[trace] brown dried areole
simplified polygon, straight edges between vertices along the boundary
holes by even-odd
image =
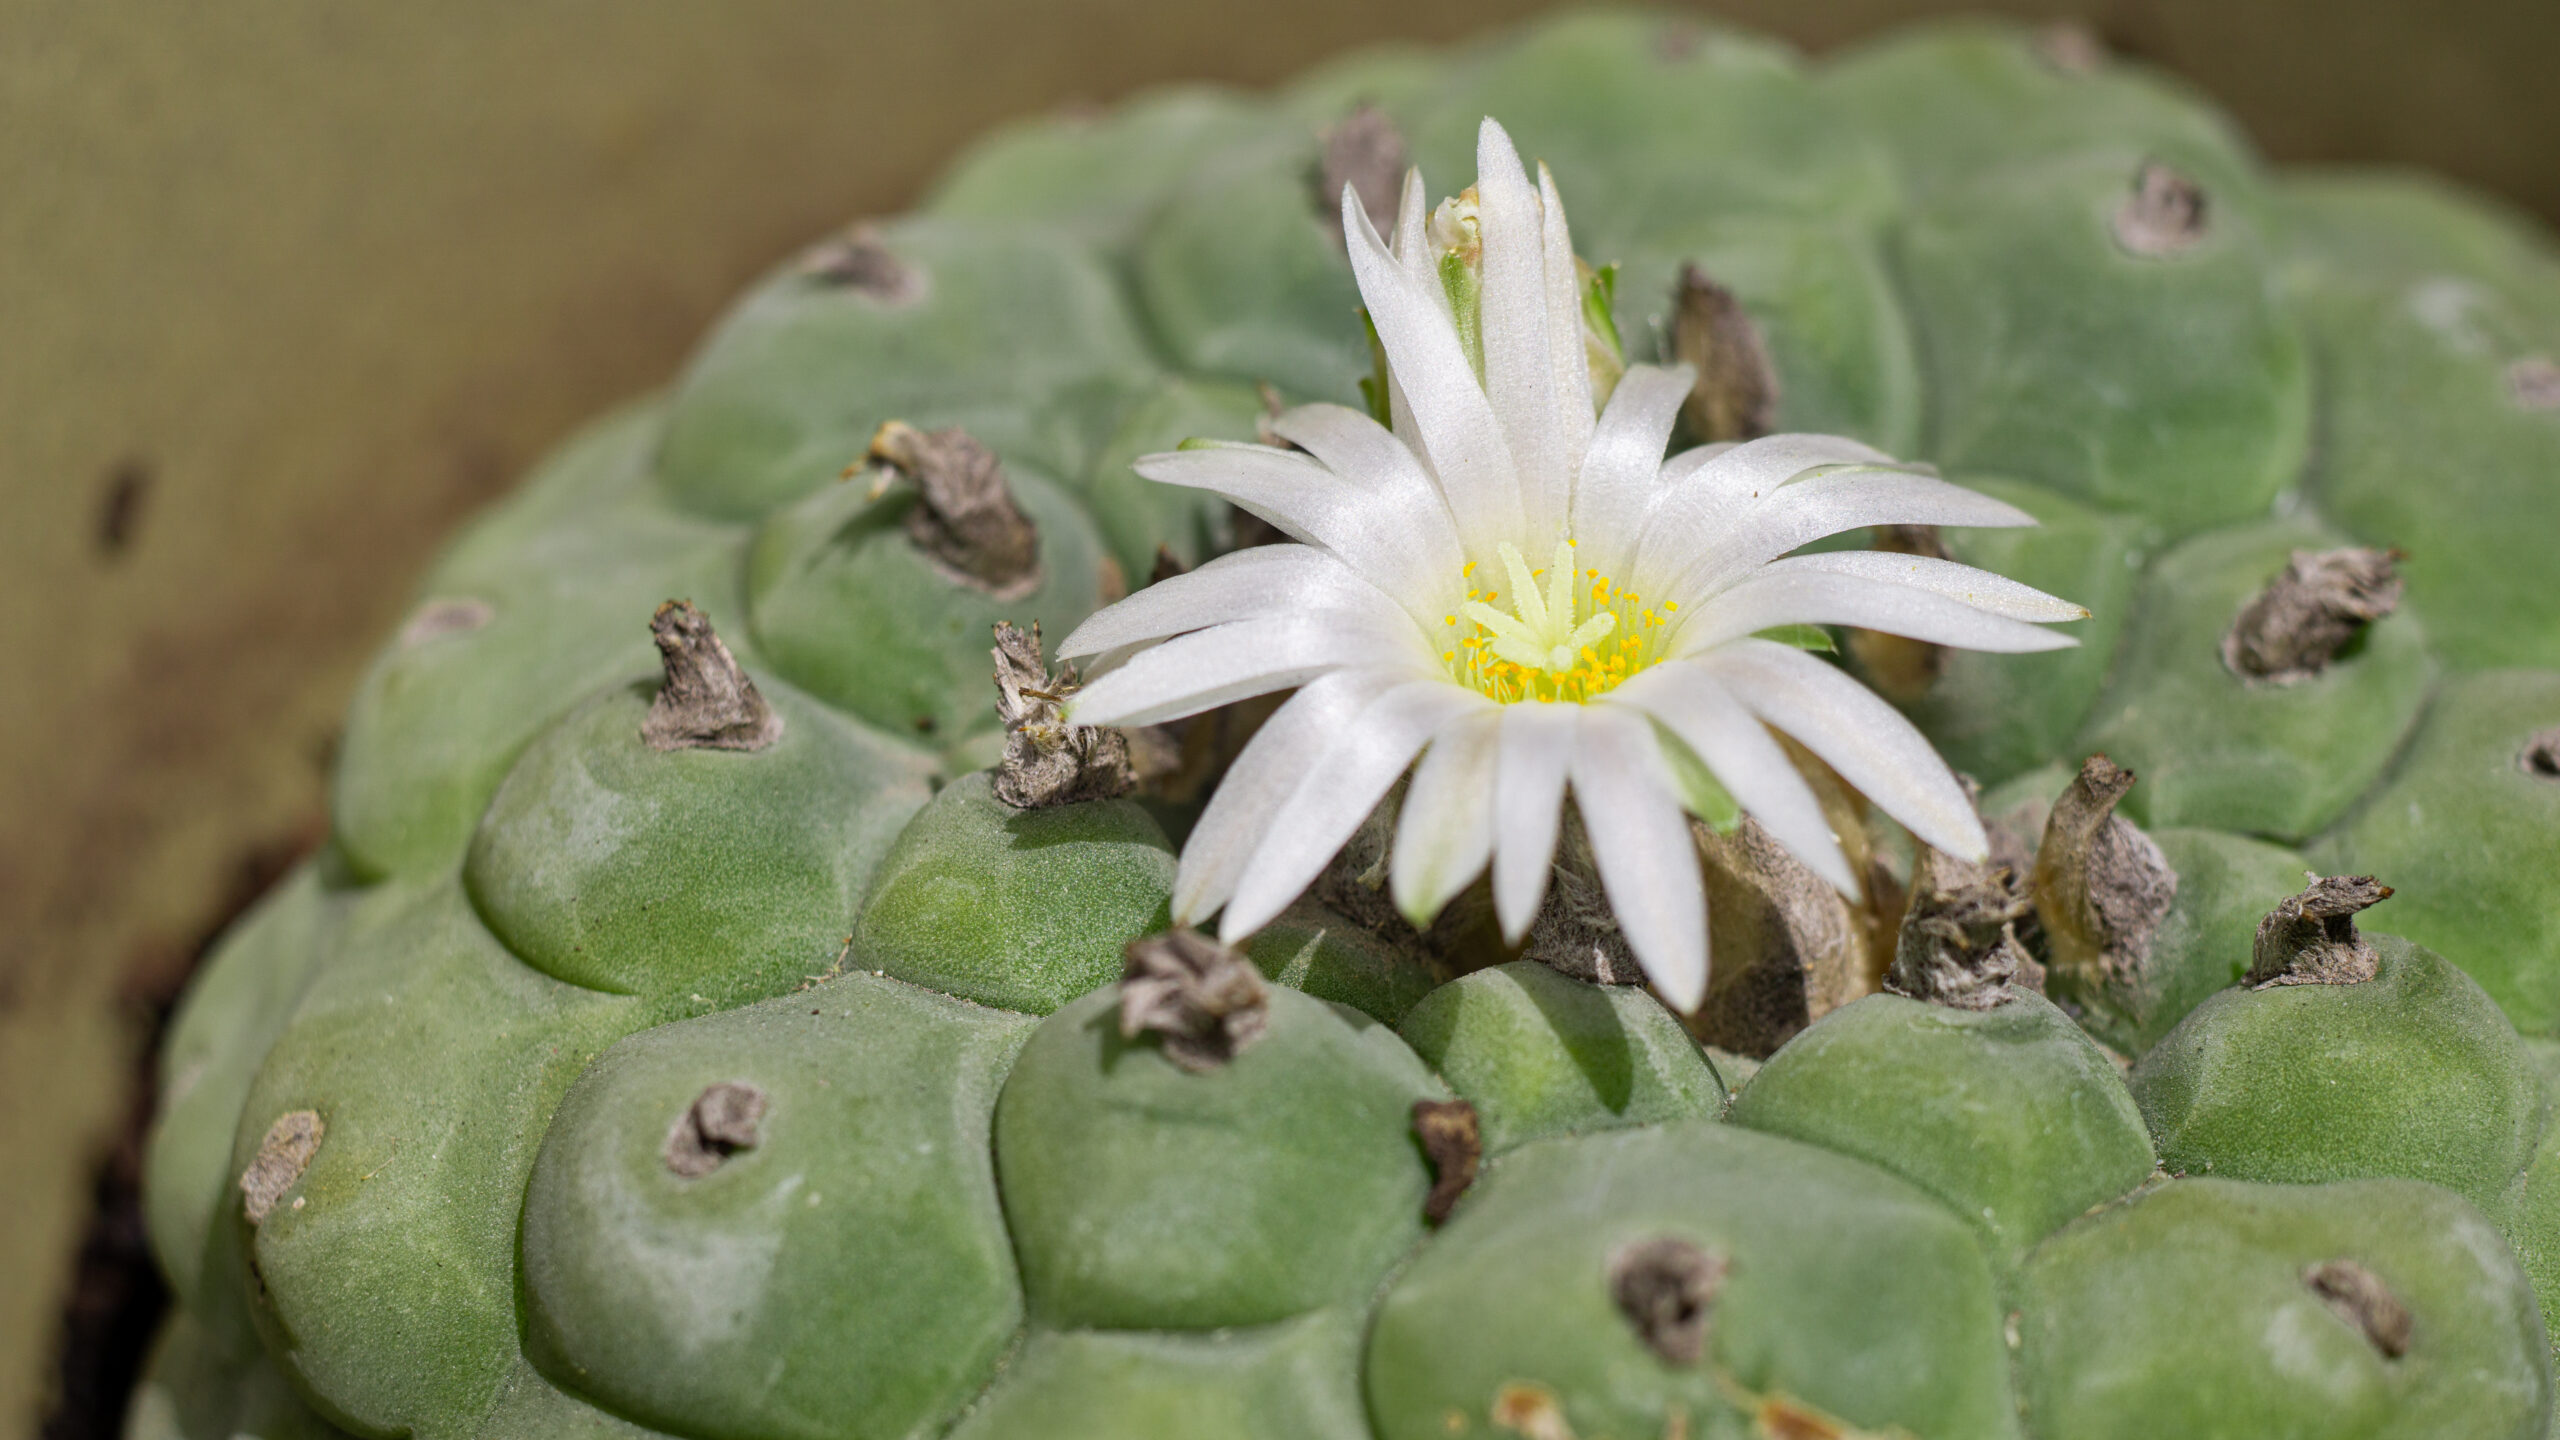
[[[2221,651],[2226,668],[2248,680],[2290,685],[2320,675],[2368,625],[2393,613],[2402,598],[2403,582],[2396,570],[2399,551],[2352,547],[2320,552],[2294,551],[2286,568],[2244,607],[2223,639]]]
[[[661,1153],[668,1170],[683,1178],[698,1178],[714,1171],[735,1151],[754,1147],[760,1139],[760,1123],[768,1104],[766,1093],[749,1082],[721,1080],[705,1088],[672,1126]]]
[[[2411,1312],[2376,1274],[2354,1261],[2341,1259],[2310,1266],[2303,1274],[2304,1282],[2342,1319],[2362,1333],[2375,1350],[2388,1359],[2401,1359],[2409,1350],[2414,1322]]]
[[[253,1225],[264,1222],[284,1193],[303,1176],[325,1135],[326,1125],[315,1110],[303,1109],[284,1113],[272,1123],[252,1161],[239,1178],[244,1216]]]
[[[2352,916],[2390,896],[2394,891],[2370,876],[2323,877],[2307,873],[2310,884],[2304,891],[2283,901],[2260,923],[2253,945],[2253,963],[2243,982],[2257,989],[2296,984],[2352,984],[2370,980],[2378,973],[2379,955],[2359,934]]]
[[[2031,912],[2021,881],[2011,870],[1972,862],[1926,847],[1916,863],[1909,904],[1883,988],[1892,993],[1957,1009],[1987,1011],[2015,999],[2014,985],[2041,988],[2042,970],[2020,942],[2015,926]]]
[[[1667,1364],[1684,1368],[1702,1362],[1712,1327],[1713,1307],[1731,1267],[1726,1258],[1678,1237],[1664,1236],[1636,1242],[1621,1250],[1611,1261],[1609,1275],[1612,1300],[1648,1348]]]
[[[2548,356],[2534,355],[2514,361],[2507,369],[2506,376],[2510,397],[2519,408],[2531,411],[2560,410],[2560,365]]]
[[[2175,900],[2178,878],[2156,843],[2113,810],[2137,778],[2102,755],[2090,756],[2051,811],[2034,863],[2030,892],[2055,980],[2086,988],[2129,986],[2140,979],[2158,929]]]
[[[2195,247],[2207,235],[2209,206],[2206,192],[2197,181],[2162,163],[2147,160],[2136,172],[2130,193],[2112,217],[2112,231],[2118,243],[2129,253],[2149,259],[2169,258]]]
[[[2519,767],[2529,775],[2546,780],[2560,780],[2560,726],[2537,733],[2530,739],[2518,756]]]
[[[1780,390],[1778,376],[1759,328],[1734,295],[1693,264],[1684,264],[1674,294],[1670,346],[1674,360],[1693,366],[1696,378],[1681,411],[1684,425],[1695,439],[1705,443],[1746,441],[1767,434],[1774,425]]]
[[[797,267],[800,274],[815,282],[851,290],[883,306],[904,306],[922,299],[926,289],[925,272],[895,256],[878,238],[874,228],[860,224],[842,234],[821,241],[802,254]]]
[[[959,426],[925,433],[899,420],[883,423],[868,445],[865,460],[914,485],[918,502],[906,514],[909,540],[958,579],[1000,600],[1019,599],[1036,589],[1040,579],[1037,529],[1016,503],[997,457]]]
[[[1325,131],[1317,179],[1317,210],[1341,244],[1341,197],[1346,185],[1354,192],[1372,225],[1384,234],[1394,227],[1401,183],[1409,163],[1406,143],[1389,116],[1375,104],[1363,100],[1337,125]]]
[[[1119,1020],[1123,1040],[1155,1033],[1167,1058],[1185,1070],[1204,1074],[1220,1068],[1262,1037],[1268,1025],[1268,992],[1259,971],[1238,953],[1194,931],[1176,930],[1131,940],[1125,949]]]
[[[758,751],[777,741],[785,725],[742,670],[703,614],[688,601],[670,600],[660,605],[651,620],[651,635],[662,657],[663,680],[640,729],[645,744],[662,752],[701,748],[744,751]]]
[[[1413,1130],[1434,1173],[1434,1183],[1425,1198],[1423,1212],[1426,1220],[1435,1226],[1448,1218],[1458,1200],[1470,1188],[1478,1174],[1482,1159],[1481,1126],[1476,1108],[1464,1100],[1438,1101],[1417,1099],[1412,1106]]]
[[[495,617],[495,608],[486,601],[470,597],[438,597],[422,603],[402,626],[396,642],[401,650],[411,649],[449,635],[469,633],[485,626]]]
[[[1038,623],[1027,633],[1005,621],[994,625],[994,681],[998,692],[997,711],[1006,733],[1004,752],[990,783],[995,799],[1021,810],[1120,797],[1135,787],[1136,777],[1127,736],[1113,728],[1070,724],[1064,717],[1063,705],[1081,684],[1072,663],[1053,673],[1047,670]]]

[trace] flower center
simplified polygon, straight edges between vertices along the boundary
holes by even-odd
[[[1678,606],[1666,600],[1658,611],[1595,570],[1576,568],[1573,541],[1559,541],[1549,567],[1532,571],[1517,547],[1506,543],[1498,549],[1508,590],[1483,585],[1472,562],[1466,568],[1467,600],[1445,621],[1447,644],[1441,657],[1455,679],[1504,704],[1531,701],[1582,702],[1614,688],[1655,660],[1668,614]]]

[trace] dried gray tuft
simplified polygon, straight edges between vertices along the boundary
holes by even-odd
[[[766,1093],[752,1083],[722,1080],[707,1087],[675,1122],[663,1147],[663,1157],[669,1171],[688,1179],[711,1174],[735,1151],[754,1147],[759,1141],[760,1123],[768,1104]]]
[[[2285,569],[2244,607],[2222,641],[2221,652],[2226,668],[2248,680],[2290,685],[2319,676],[2370,624],[2393,613],[2403,596],[2403,582],[2396,569],[2400,551],[2350,547],[2326,551],[2294,551]]]
[[[653,750],[666,751],[701,748],[756,752],[774,743],[784,731],[783,719],[772,710],[713,629],[707,618],[688,601],[670,600],[660,605],[651,620],[651,634],[663,661],[663,680],[640,729],[642,738]]]
[[[2136,172],[2130,192],[2113,216],[2112,229],[2117,242],[2128,252],[2149,259],[2169,258],[2193,248],[2205,238],[2208,230],[2209,205],[2206,192],[2196,180],[2164,164],[2147,160]]]
[[[1119,1030],[1124,1040],[1155,1033],[1167,1058],[1185,1070],[1206,1074],[1222,1067],[1262,1037],[1268,1023],[1268,993],[1260,972],[1242,955],[1192,930],[1175,930],[1131,940],[1124,951]]]
[[[2307,872],[2308,888],[2281,902],[2260,924],[2253,943],[2253,963],[2243,982],[2257,989],[2300,984],[2352,984],[2370,980],[2378,973],[2379,955],[2360,935],[2352,917],[2394,893],[2371,876],[2323,877]]]
[[[995,798],[1016,808],[1029,809],[1120,797],[1134,788],[1137,779],[1127,735],[1115,728],[1072,724],[1063,717],[1064,705],[1081,684],[1073,665],[1062,665],[1054,674],[1047,669],[1037,622],[1028,633],[1004,621],[994,626],[994,678],[998,693],[997,710],[1006,732],[1005,749],[991,782]]]
[[[1016,503],[998,457],[959,426],[926,433],[894,419],[881,425],[868,445],[864,460],[883,469],[884,479],[905,480],[915,487],[918,499],[905,518],[909,540],[958,579],[1001,600],[1021,599],[1036,589],[1041,578],[1037,529]]]

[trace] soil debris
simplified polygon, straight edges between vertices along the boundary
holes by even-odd
[[[1701,1363],[1712,1328],[1713,1307],[1731,1267],[1726,1257],[1674,1236],[1660,1236],[1630,1244],[1612,1258],[1609,1274],[1612,1300],[1646,1346],[1670,1366],[1689,1367]]]
[[[1446,1220],[1456,1204],[1478,1176],[1482,1158],[1481,1132],[1478,1112],[1465,1100],[1439,1101],[1426,1099],[1414,1101],[1411,1111],[1414,1131],[1435,1176],[1422,1208],[1427,1221],[1435,1226]]]
[[[2296,984],[2354,984],[2372,979],[2378,972],[2379,954],[2360,935],[2352,917],[2394,893],[2371,876],[2322,877],[2307,871],[2308,888],[2281,902],[2259,925],[2253,944],[2253,963],[2243,982],[2257,989]]]
[[[1717,283],[1694,263],[1684,263],[1675,289],[1670,344],[1673,359],[1693,366],[1696,378],[1681,411],[1684,425],[1694,440],[1706,443],[1747,441],[1769,433],[1774,424],[1780,393],[1779,379],[1761,332],[1732,291]]]
[[[2111,228],[2119,244],[2131,254],[2152,259],[2169,258],[2193,248],[2207,236],[2209,209],[2206,191],[2196,180],[2158,161],[2145,161],[2136,172],[2129,194],[2115,214]]]
[[[262,1140],[259,1150],[239,1179],[245,1216],[252,1225],[262,1224],[282,1197],[303,1175],[324,1138],[326,1125],[316,1110],[302,1109],[285,1113],[275,1120]]]
[[[911,541],[960,580],[1001,600],[1020,599],[1036,589],[1040,579],[1038,534],[1034,525],[1018,506],[997,456],[959,426],[927,432],[893,419],[881,425],[866,448],[865,462],[882,467],[888,477],[913,484],[919,500],[906,514],[906,529]]]
[[[735,1151],[752,1148],[759,1142],[760,1123],[768,1104],[766,1093],[750,1082],[721,1080],[707,1087],[674,1123],[662,1152],[668,1169],[682,1178],[699,1178],[714,1171]]]
[[[2244,607],[2221,642],[2224,665],[2246,679],[2281,684],[2297,683],[2320,675],[2372,623],[2393,613],[2403,596],[2403,582],[2396,569],[2401,551],[2351,547],[2323,551],[2295,550],[2286,568]]]
[[[1156,1033],[1166,1058],[1187,1071],[1205,1074],[1219,1069],[1262,1037],[1268,1024],[1268,991],[1258,970],[1240,954],[1195,931],[1180,929],[1134,939],[1125,947],[1119,1027],[1123,1040]]]
[[[1064,704],[1081,686],[1074,665],[1064,664],[1054,673],[1047,669],[1038,622],[1027,632],[1001,620],[994,627],[994,682],[998,691],[997,711],[1006,731],[1004,750],[991,784],[996,799],[1021,810],[1120,797],[1132,791],[1137,779],[1127,735],[1111,727],[1075,725],[1064,718]]]
[[[2339,1258],[2307,1268],[2302,1276],[2304,1281],[2343,1321],[2356,1328],[2383,1357],[2395,1360],[2407,1355],[2415,1322],[2411,1313],[2380,1277],[2354,1261]]]
[[[783,733],[784,723],[748,678],[702,612],[685,600],[667,600],[656,609],[649,628],[663,661],[663,680],[641,727],[641,738],[653,749],[664,752],[691,749],[758,751],[774,743]]]

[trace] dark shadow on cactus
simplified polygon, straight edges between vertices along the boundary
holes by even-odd
[[[1632,1045],[1602,988],[1585,982],[1568,985],[1527,988],[1528,995],[1546,1019],[1601,1104],[1614,1114],[1623,1114],[1632,1098],[1634,1059]]]

